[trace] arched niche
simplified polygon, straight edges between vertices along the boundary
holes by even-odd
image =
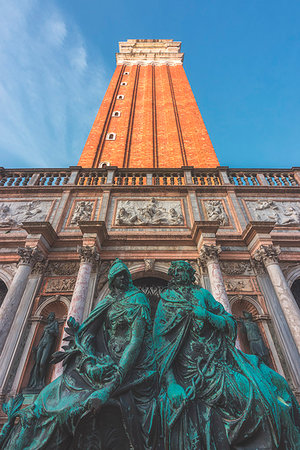
[[[59,334],[52,352],[59,350],[61,340],[70,302],[68,298],[63,296],[55,296],[47,299],[39,306],[35,313],[34,317],[31,317],[32,323],[26,347],[28,348],[27,359],[20,384],[21,390],[27,387],[29,382],[31,372],[35,362],[35,355],[34,348],[38,345],[44,330],[44,328],[47,323],[47,318],[50,312],[54,312],[59,326]],[[46,381],[46,385],[50,382],[54,367],[50,364],[49,365]]]
[[[249,343],[246,336],[243,332],[242,325],[243,311],[251,313],[253,317],[264,313],[259,303],[253,298],[249,296],[235,296],[230,299],[230,302],[233,315],[237,318],[238,332],[238,338],[241,346],[241,350],[248,354],[252,352],[250,352]],[[260,326],[261,333],[262,331]]]
[[[2,304],[8,290],[7,285],[5,283],[1,278],[0,281],[0,308]]]
[[[244,296],[236,295],[238,296],[233,296],[230,300],[233,315],[237,318],[238,332],[238,336],[242,351],[248,354],[251,354],[249,343],[248,339],[243,330],[242,324],[243,314],[244,311],[252,314],[253,318],[260,316],[266,317],[265,312],[260,304],[257,299],[250,296]],[[273,339],[266,320],[259,320],[257,323],[263,340],[269,351],[271,367],[276,370],[282,372],[281,366]]]

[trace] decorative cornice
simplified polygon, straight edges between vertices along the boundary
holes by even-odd
[[[125,42],[119,42],[119,53],[116,53],[116,58],[117,64],[133,65],[147,65],[151,64],[158,65],[163,65],[167,64],[172,65],[182,65],[184,56],[184,54],[180,52],[181,46],[181,42],[175,42],[171,39],[129,39]]]
[[[27,221],[22,223],[22,227],[28,234],[33,235],[41,234],[46,240],[50,247],[55,242],[57,238],[57,235],[50,222],[38,221]]]
[[[82,263],[89,263],[93,264],[94,263],[100,259],[99,253],[97,251],[95,246],[91,247],[92,246],[78,246],[77,249],[78,254],[79,252],[81,264]]]
[[[20,257],[19,264],[20,265],[26,265],[33,266],[36,262],[40,262],[44,260],[44,256],[43,255],[37,247],[24,247],[26,248],[19,247],[17,251]]]
[[[255,261],[263,262],[266,267],[270,264],[278,263],[278,256],[281,252],[280,248],[279,246],[269,245],[261,245],[257,251],[255,253],[253,257]]]
[[[199,255],[199,262],[207,264],[213,262],[217,262],[218,260],[218,256],[221,252],[221,246],[219,245],[210,245],[204,244],[201,249]]]

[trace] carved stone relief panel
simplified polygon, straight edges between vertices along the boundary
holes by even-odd
[[[145,200],[118,200],[115,219],[115,225],[128,226],[177,226],[185,224],[180,200],[159,200],[155,198]]]
[[[54,261],[50,261],[48,265],[46,271],[46,275],[51,276],[55,276],[55,275],[59,276],[64,275],[77,275],[79,268],[79,264],[78,262],[68,261],[64,262]]]
[[[251,292],[253,291],[253,287],[250,279],[249,278],[246,278],[242,279],[229,279],[231,280],[226,279],[224,280],[225,284],[226,290],[232,292],[240,292],[238,291],[247,292]]]
[[[266,199],[257,201],[247,200],[245,202],[250,214],[252,219],[258,221],[275,221],[278,225],[295,224],[295,225],[300,224],[300,202],[286,201],[275,201]]]
[[[207,219],[210,221],[217,221],[221,224],[219,225],[228,226],[229,224],[229,219],[227,214],[226,214],[224,206],[222,201],[220,200],[207,200],[209,201],[204,201],[204,203],[206,211]]]
[[[52,201],[35,200],[26,202],[22,201],[0,202],[0,228],[17,228],[21,226],[22,222],[31,221],[44,221],[49,214]]]
[[[254,273],[252,266],[250,262],[251,261],[220,261],[220,264],[222,272],[227,275],[253,275]]]
[[[95,204],[95,201],[78,200],[75,203],[69,224],[72,226],[77,225],[79,221],[87,221],[91,220]]]
[[[75,277],[70,278],[65,277],[63,278],[48,278],[45,284],[45,293],[64,292],[72,292],[75,286],[76,281]]]

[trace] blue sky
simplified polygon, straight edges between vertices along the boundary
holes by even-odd
[[[184,65],[194,93],[221,164],[233,167],[285,167],[300,166],[300,1],[258,0],[154,1],[148,2],[128,0],[124,1],[68,0],[53,1],[21,0],[0,0],[0,141],[1,165],[5,167],[66,167],[76,164],[114,69],[118,41],[130,38],[172,38],[183,42],[182,49],[186,55]]]

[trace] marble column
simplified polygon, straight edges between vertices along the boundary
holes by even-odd
[[[85,309],[92,269],[94,263],[100,259],[99,253],[97,251],[95,246],[87,246],[78,246],[77,250],[80,255],[80,264],[74,289],[70,305],[66,322],[72,316],[77,322],[82,323]],[[51,381],[52,381],[62,374],[63,370],[62,363],[58,363],[55,367]],[[61,340],[60,349],[64,344],[63,339],[68,335],[64,332]]]
[[[254,255],[254,259],[263,263],[266,268],[279,301],[282,310],[298,350],[300,351],[300,311],[298,306],[289,287],[278,262],[278,256],[280,253],[280,248],[272,245],[261,245],[255,253]]]
[[[94,263],[99,260],[99,255],[94,246],[82,246],[77,248],[80,255],[80,265],[73,294],[70,305],[68,313],[68,318],[72,316],[80,323],[82,322],[89,285],[92,269]]]
[[[12,324],[21,299],[25,290],[27,282],[33,266],[37,261],[41,261],[43,257],[40,251],[35,247],[26,247],[24,248],[19,248],[18,253],[20,256],[18,267],[10,287],[1,306],[0,313],[0,353],[4,346],[4,345]]]
[[[226,291],[224,282],[219,262],[218,256],[221,251],[221,247],[217,245],[210,245],[204,244],[200,250],[199,259],[201,263],[206,265],[207,267],[210,282],[212,294],[216,300],[222,304],[225,310],[231,314],[231,309],[230,305]]]

